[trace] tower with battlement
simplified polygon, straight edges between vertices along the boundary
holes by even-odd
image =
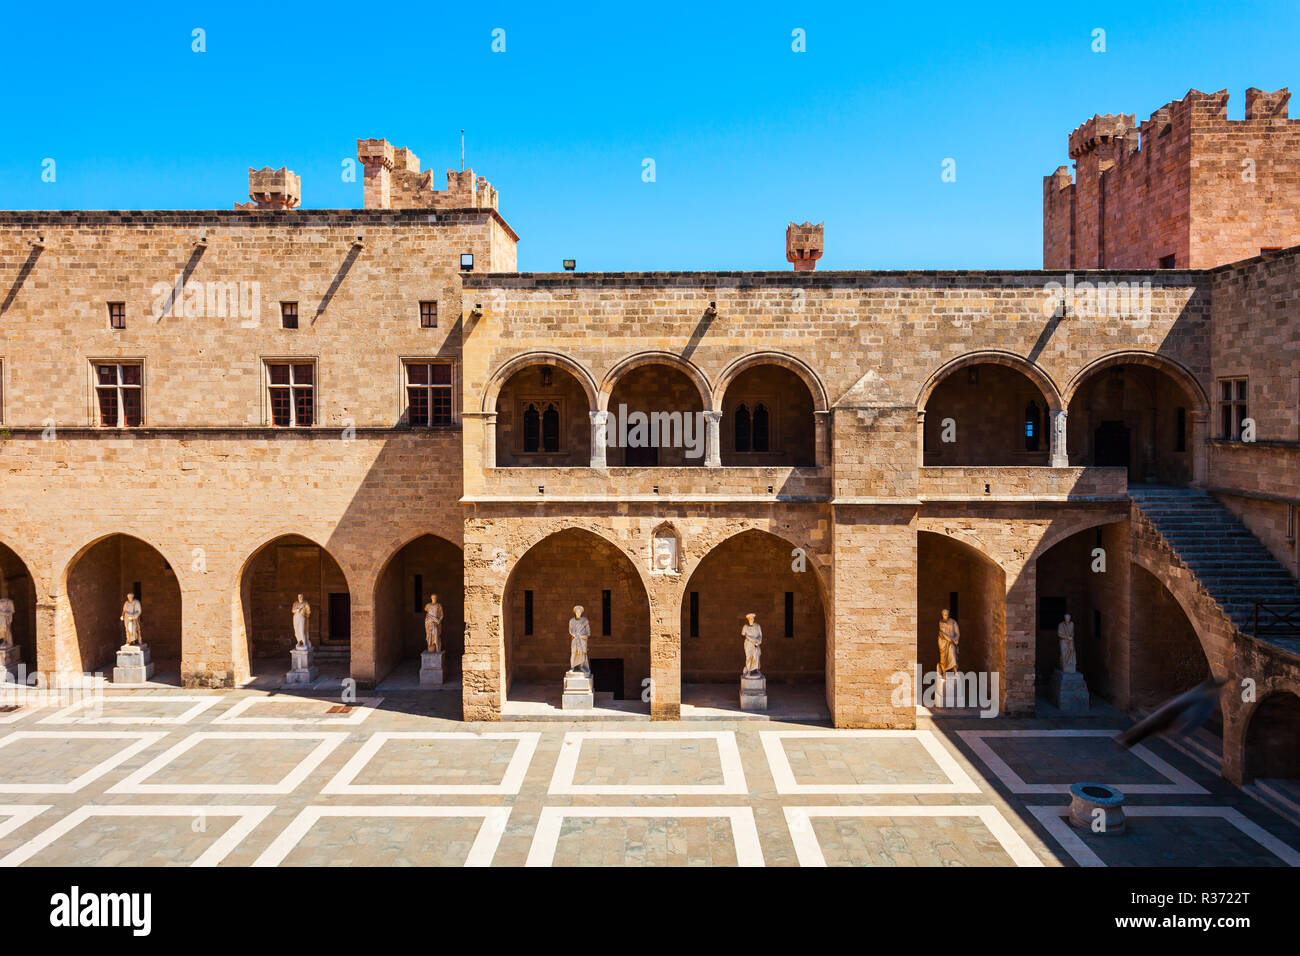
[[[1097,114],[1069,134],[1068,147],[1075,171],[1064,165],[1043,179],[1043,264],[1046,269],[1135,268],[1206,268],[1255,256],[1262,251],[1300,244],[1300,120],[1288,119],[1288,89],[1267,92],[1253,88],[1246,90],[1245,120],[1227,119],[1227,90],[1209,94],[1193,90],[1155,111],[1149,119],[1137,124],[1134,114]]]

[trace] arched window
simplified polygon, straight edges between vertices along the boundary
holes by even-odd
[[[745,404],[741,404],[736,407],[734,424],[735,452],[749,452],[751,448],[751,419],[749,411]]]
[[[559,452],[559,422],[560,418],[558,409],[554,403],[549,403],[542,416],[542,445],[545,452]]]
[[[753,417],[753,432],[752,447],[755,452],[766,452],[770,450],[769,444],[769,413],[765,404],[760,403],[755,406]]]
[[[1039,450],[1041,426],[1041,413],[1036,402],[1030,400],[1025,409],[1024,432],[1026,451],[1035,452]]]
[[[531,403],[526,406],[523,417],[523,452],[539,452],[540,440],[540,416],[536,404]]]

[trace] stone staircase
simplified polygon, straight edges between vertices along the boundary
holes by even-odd
[[[1247,635],[1253,635],[1255,602],[1300,603],[1300,587],[1266,547],[1220,502],[1204,490],[1171,486],[1129,485],[1130,497],[1237,629]],[[1293,653],[1300,653],[1300,637],[1269,637],[1264,640]]]
[[[315,654],[314,659],[317,666],[324,664],[338,664],[347,665],[350,661],[350,647],[346,645],[317,643],[315,647]]]

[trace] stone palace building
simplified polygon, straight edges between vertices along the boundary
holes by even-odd
[[[134,591],[160,678],[187,686],[226,687],[287,668],[296,595],[312,603],[311,640],[364,688],[418,665],[427,595],[441,596],[449,676],[460,683],[466,720],[499,720],[516,697],[558,685],[569,662],[568,618],[575,603],[588,609],[595,688],[663,720],[719,685],[735,697],[747,611],[761,623],[768,698],[810,695],[838,727],[913,727],[915,675],[935,670],[940,610],[961,623],[960,669],[990,679],[1001,714],[1032,715],[1057,665],[1057,623],[1072,615],[1080,669],[1093,695],[1134,712],[1214,674],[1230,681],[1223,694],[1223,769],[1231,780],[1296,775],[1300,690],[1296,526],[1300,479],[1300,122],[1287,117],[1287,92],[1247,91],[1245,120],[1227,120],[1227,94],[1191,92],[1138,125],[1130,115],[1095,116],[1068,137],[1073,161],[1044,179],[1044,270],[816,271],[822,228],[791,225],[785,272],[517,273],[515,235],[485,178],[451,170],[441,191],[410,150],[361,139],[363,209],[302,209],[299,179],[287,169],[250,171],[250,203],[225,211],[17,211],[0,213],[0,410],[3,444],[0,559],[23,663],[46,674],[107,671],[122,637],[121,601]],[[658,442],[637,442],[638,414],[657,416]]]

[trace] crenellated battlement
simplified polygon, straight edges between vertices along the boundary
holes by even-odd
[[[357,139],[357,158],[365,167],[364,207],[368,209],[451,208],[498,208],[498,193],[484,177],[476,177],[472,169],[447,171],[447,189],[438,191],[433,187],[433,170],[422,171],[418,156],[406,148],[395,148],[386,139]]]
[[[1300,242],[1300,179],[1295,158],[1300,147],[1300,121],[1288,119],[1289,89],[1267,92],[1253,87],[1246,91],[1245,120],[1227,119],[1228,90],[1206,93],[1192,89],[1182,98],[1168,102],[1137,123],[1135,114],[1096,114],[1068,134],[1067,146],[1075,171],[1063,165],[1044,178],[1044,265],[1048,268],[1102,268],[1207,267],[1256,255],[1263,248],[1288,246]]]

